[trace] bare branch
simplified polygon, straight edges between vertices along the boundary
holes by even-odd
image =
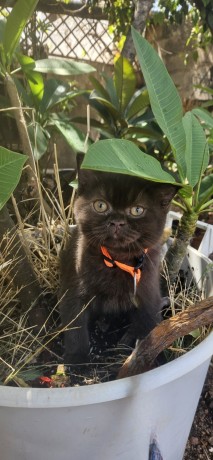
[[[151,369],[157,356],[165,349],[169,347],[174,341],[183,336],[200,327],[208,325],[213,322],[213,295],[210,298],[202,300],[195,305],[169,319],[164,321],[154,328],[146,338],[138,342],[136,347],[132,354],[127,359],[118,374],[118,378],[122,378],[142,373]]]

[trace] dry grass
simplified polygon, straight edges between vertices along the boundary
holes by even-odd
[[[191,307],[198,302],[203,299],[203,293],[199,291],[192,279],[191,282],[184,281],[179,276],[174,284],[170,283],[166,264],[164,261],[163,266],[163,276],[166,278],[167,282],[170,304],[168,308],[168,312],[165,310],[165,317],[167,317],[167,313],[170,315],[174,316],[178,313],[186,309]],[[168,361],[175,358],[182,354],[184,354],[195,346],[207,336],[210,332],[211,326],[203,327],[191,332],[188,337],[182,337],[176,340],[171,347],[169,347],[166,354]]]
[[[17,386],[28,386],[28,381],[32,380],[50,367],[61,362],[61,356],[50,348],[50,344],[59,336],[60,330],[56,321],[58,308],[56,297],[59,279],[58,272],[59,253],[67,238],[69,225],[72,221],[73,194],[68,209],[64,209],[58,171],[57,158],[56,156],[55,175],[57,187],[57,197],[49,190],[45,190],[38,179],[41,202],[41,213],[38,225],[34,226],[28,222],[31,216],[23,221],[19,214],[18,206],[14,197],[12,201],[18,224],[17,229],[27,252],[44,293],[51,303],[48,321],[50,328],[44,324],[41,331],[37,335],[33,334],[32,328],[27,325],[28,312],[21,314],[17,298],[17,292],[14,288],[13,281],[10,272],[10,267],[18,262],[15,258],[5,264],[5,254],[9,252],[13,241],[6,234],[0,253],[0,297],[1,301],[0,308],[0,384],[6,384],[12,380]],[[184,309],[200,298],[194,286],[183,287],[169,286],[169,291],[172,314]],[[114,364],[119,368],[126,358],[126,350],[118,349],[116,355],[110,354],[111,350],[109,349],[109,356],[105,356],[99,374],[96,373],[95,361],[93,364],[93,372],[90,377],[81,376],[83,380],[87,384],[99,382],[103,380],[108,372],[108,368]],[[177,341],[169,351],[169,355],[184,353],[207,333],[207,328],[193,332],[193,340],[187,342],[184,338]],[[48,357],[51,357],[51,364],[47,360],[43,365],[38,363],[38,358],[43,352],[47,352]],[[50,205],[52,210],[52,216],[48,216],[43,205],[43,195]],[[55,294],[55,301],[51,300]]]
[[[21,372],[28,365],[36,362],[38,357],[44,350],[48,350],[53,357],[53,352],[49,350],[49,345],[57,336],[59,332],[55,323],[55,314],[57,311],[57,301],[52,305],[48,320],[49,324],[51,323],[51,330],[47,334],[45,325],[43,325],[42,331],[35,336],[32,332],[32,328],[27,325],[27,320],[28,312],[21,314],[21,310],[17,297],[18,292],[14,289],[13,279],[10,272],[10,268],[18,263],[18,258],[14,257],[5,263],[5,255],[10,253],[10,249],[13,244],[13,239],[6,235],[1,243],[0,252],[0,358],[1,365],[0,368],[0,383],[6,383],[11,379],[21,386],[26,383],[20,378]],[[57,194],[53,194],[50,190],[45,190],[38,179],[40,193],[41,207],[40,219],[36,227],[29,223],[31,219],[31,213],[23,222],[19,214],[18,206],[13,196],[12,201],[14,210],[18,224],[17,231],[25,248],[46,298],[52,299],[57,292],[58,286],[58,275],[59,253],[66,239],[68,226],[72,219],[72,209],[73,195],[68,209],[64,209],[58,173],[57,163],[56,161],[55,170],[57,189]],[[47,215],[42,205],[43,197],[49,202],[52,210],[52,216]],[[60,357],[55,354],[55,361],[60,363]]]

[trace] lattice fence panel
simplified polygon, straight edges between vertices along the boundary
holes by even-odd
[[[37,12],[28,25],[22,38],[22,45],[24,49],[28,54],[32,54],[35,58],[39,57],[37,51],[42,48],[46,49],[48,56],[55,56],[102,63],[111,64],[115,50],[112,37],[108,32],[108,20],[99,20],[88,18],[83,18],[65,15],[43,13]],[[0,17],[8,14],[9,9],[0,9]]]
[[[48,31],[42,43],[47,45],[51,56],[52,55],[75,58],[83,60],[87,60],[108,63],[112,61],[113,53],[113,48],[112,37],[109,36],[107,29],[108,25],[107,21],[100,21],[93,19],[89,19],[60,15],[52,24],[52,30]]]

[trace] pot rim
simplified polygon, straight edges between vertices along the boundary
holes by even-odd
[[[206,362],[210,360],[213,348],[213,330],[201,343],[184,355],[160,367],[138,375],[108,382],[86,386],[59,388],[21,388],[0,386],[0,406],[24,408],[56,408],[81,406],[100,403],[130,397],[137,392],[148,392],[167,384],[189,373]]]

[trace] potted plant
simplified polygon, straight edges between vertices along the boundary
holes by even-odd
[[[51,460],[72,458],[77,459],[92,458],[114,459],[119,457],[125,460],[147,459],[181,460],[209,363],[212,354],[213,334],[211,334],[195,348],[183,356],[161,367],[139,375],[101,384],[82,387],[41,389],[42,388],[29,388],[0,387],[0,410],[1,456],[2,460],[20,459],[35,460],[39,457]],[[201,199],[200,190],[202,174],[207,165],[208,152],[202,126],[189,114],[183,123],[179,108],[179,98],[171,99],[173,88],[167,99],[167,106],[161,106],[160,90],[153,95],[149,85],[149,74],[146,81],[156,119],[170,141],[179,171],[179,177],[176,181],[172,175],[163,171],[156,159],[149,158],[129,141],[119,140],[101,141],[103,149],[99,149],[97,143],[91,146],[86,155],[83,167],[132,174],[158,181],[176,183],[182,186],[180,193],[181,207],[191,219],[193,229],[196,224],[195,213],[209,207],[211,192],[208,187]],[[133,31],[139,55],[147,44]],[[162,78],[168,92],[172,85],[154,68],[160,83]],[[195,168],[192,164],[192,150],[198,145]],[[153,59],[152,48],[148,46],[153,66],[157,55]],[[173,108],[177,101],[178,110],[170,112],[169,107]],[[135,149],[133,155],[127,155],[129,150]],[[193,204],[195,193],[197,198]],[[121,154],[125,150],[126,156]]]

